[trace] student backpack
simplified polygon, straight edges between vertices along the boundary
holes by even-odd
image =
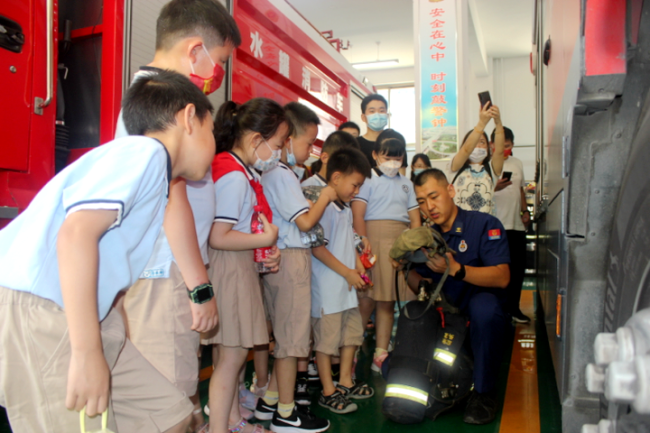
[[[394,349],[387,361],[388,367],[386,392],[382,405],[382,411],[387,418],[400,424],[412,424],[422,422],[425,417],[434,419],[439,415],[451,409],[468,396],[472,388],[473,374],[473,362],[464,349],[464,344],[469,328],[468,320],[454,307],[447,302],[441,292],[447,273],[445,273],[434,291],[430,284],[423,280],[420,284],[420,294],[418,300],[409,302],[400,310]],[[445,242],[437,232],[433,231],[433,244],[428,240],[429,247],[436,253],[444,253],[448,250]],[[421,261],[422,257],[418,258],[406,255],[408,259]],[[402,254],[406,243],[403,239],[401,244]]]

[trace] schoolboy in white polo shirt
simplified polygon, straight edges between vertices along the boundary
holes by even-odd
[[[321,152],[320,160],[315,162],[319,162],[319,170],[312,176],[301,183],[302,187],[309,186],[326,186],[327,184],[326,177],[328,160],[333,153],[338,150],[344,148],[352,148],[359,149],[359,145],[355,138],[350,134],[344,131],[335,131],[328,136],[323,144]]]
[[[213,108],[204,95],[182,75],[166,71],[140,80],[128,90],[123,102],[126,130],[140,136],[122,138],[92,150],[53,178],[37,195],[27,209],[0,232],[0,405],[5,406],[14,431],[45,432],[70,432],[79,429],[79,411],[84,407],[89,417],[109,409],[108,420],[110,430],[126,432],[184,432],[190,419],[193,404],[146,361],[125,336],[124,324],[119,315],[111,306],[120,291],[128,289],[141,273],[150,257],[162,224],[170,181],[178,176],[200,181],[208,170],[215,151],[210,114]],[[92,430],[99,429],[101,416],[86,423]]]
[[[326,175],[327,177],[327,164],[331,155],[336,151],[343,148],[352,148],[360,150],[359,144],[354,136],[343,130],[339,126],[339,130],[332,133],[327,137],[322,147],[320,159],[312,164],[312,170],[317,169],[314,175],[302,182],[301,186],[327,186]],[[332,357],[332,369],[331,374],[334,380],[338,382],[340,361],[338,357]]]
[[[208,240],[215,213],[215,194],[211,171],[201,180],[192,182],[178,177],[172,183],[163,227],[175,226],[174,230],[161,230],[152,256],[139,279],[127,293],[124,302],[130,339],[147,360],[191,399],[195,405],[194,422],[199,426],[203,421],[197,389],[199,366],[197,353],[200,341],[200,333],[213,329],[217,323],[217,308],[215,300],[199,299],[189,300],[187,292],[210,282],[206,269],[208,262]],[[134,80],[156,73],[167,67],[188,77],[207,95],[217,90],[220,86],[224,67],[234,48],[241,43],[241,37],[233,16],[216,0],[172,0],[163,7],[157,20],[156,33],[156,50],[153,61],[135,73]],[[116,138],[128,135],[120,116],[116,131]]]
[[[328,185],[336,191],[338,199],[328,206],[320,222],[328,245],[312,249],[312,296],[311,313],[317,364],[323,388],[318,404],[336,413],[348,413],[357,410],[357,405],[350,402],[350,398],[370,398],[374,393],[369,387],[354,382],[352,378],[353,360],[356,349],[363,343],[363,326],[356,293],[351,288],[362,289],[366,286],[360,275],[365,275],[365,270],[356,252],[354,234],[352,212],[348,204],[358,192],[364,182],[370,175],[370,166],[365,156],[358,149],[344,148],[333,153],[328,159],[327,172]],[[341,356],[340,377],[337,390],[330,373],[332,358]]]
[[[324,187],[318,201],[310,208],[309,202],[304,198],[298,177],[289,166],[304,162],[309,156],[311,148],[317,136],[320,120],[313,111],[301,104],[293,102],[285,105],[285,111],[294,126],[294,131],[285,144],[281,160],[277,167],[264,173],[262,177],[262,184],[274,217],[273,222],[279,227],[278,248],[283,251],[279,272],[264,274],[265,301],[271,318],[276,345],[274,351],[275,360],[269,387],[263,398],[259,399],[255,411],[256,418],[262,420],[272,420],[271,431],[289,429],[294,432],[319,432],[329,429],[329,421],[306,415],[295,408],[294,395],[298,359],[310,356],[311,256],[310,245],[302,244],[300,232],[307,232],[317,224],[329,202],[338,199],[332,187]],[[298,425],[292,425],[284,421],[295,416],[301,417]]]

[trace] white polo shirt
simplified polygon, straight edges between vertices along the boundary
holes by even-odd
[[[279,162],[278,166],[262,174],[262,183],[267,200],[273,212],[273,223],[278,226],[279,230],[277,245],[279,249],[292,248],[309,248],[309,246],[302,244],[300,237],[300,232],[295,222],[296,218],[309,211],[309,203],[303,194],[299,179],[292,169],[283,162]]]
[[[251,234],[251,221],[255,206],[257,205],[257,199],[254,191],[249,181],[253,179],[259,181],[260,177],[256,172],[245,165],[238,156],[230,152],[234,159],[245,169],[245,173],[238,171],[234,171],[224,175],[215,183],[216,211],[214,218],[214,222],[221,222],[233,224],[233,229],[247,234]]]
[[[505,230],[525,231],[525,227],[521,219],[521,188],[525,188],[523,165],[521,161],[513,156],[510,156],[504,160],[503,172],[512,172],[511,180],[512,184],[501,190],[494,193],[494,197],[496,204],[496,216],[504,226]]]
[[[0,232],[0,286],[31,293],[54,302],[63,308],[57,253],[57,240],[59,229],[67,216],[79,210],[102,209],[117,210],[116,221],[99,240],[98,309],[100,321],[106,316],[118,292],[129,288],[137,279],[151,256],[157,236],[162,226],[171,173],[171,162],[164,146],[155,139],[139,136],[129,136],[100,146],[87,153],[58,174],[46,184],[22,213]]]
[[[307,179],[301,183],[302,188],[303,187],[310,186],[323,186],[321,187],[327,186],[327,182],[320,174],[316,173],[316,174]]]
[[[214,184],[212,180],[212,173],[209,169],[205,177],[199,181],[187,181],[186,189],[188,198],[193,215],[202,258],[205,265],[209,262],[208,255],[208,243],[213,217],[215,206]],[[139,277],[144,279],[169,278],[169,272],[171,265],[175,260],[163,226],[158,236],[153,253],[144,270]]]
[[[347,310],[358,306],[358,301],[355,289],[350,286],[345,278],[328,267],[312,255],[312,276],[311,280],[312,300],[311,316],[318,318],[323,314],[332,314]],[[349,206],[335,200],[328,205],[320,221],[324,231],[324,235],[327,242],[326,248],[340,261],[350,269],[356,268],[356,254],[354,241],[353,222],[352,212]]]
[[[201,181],[187,181],[187,195],[193,215],[203,263],[208,264],[208,242],[215,211],[215,200],[214,185],[210,170]],[[175,260],[163,228],[160,232],[151,258],[139,278],[169,278],[169,272],[171,264]],[[161,69],[144,66],[134,76],[133,82],[140,78],[156,74]],[[117,124],[115,137],[120,138],[128,135],[122,117],[122,111],[120,111]]]
[[[399,173],[395,176],[391,178],[383,174],[379,168],[376,167],[372,169],[371,178],[366,180],[360,189],[359,193],[352,201],[361,201],[367,204],[365,216],[365,221],[374,220],[392,220],[410,223],[408,212],[419,207],[415,196],[413,184],[409,179]]]

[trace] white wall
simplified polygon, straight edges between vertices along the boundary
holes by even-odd
[[[377,87],[386,85],[413,84],[415,79],[415,71],[413,66],[409,67],[363,71],[362,73],[369,79],[371,83]]]
[[[478,76],[466,61],[466,84],[460,93],[462,99],[459,108],[459,139],[478,122],[480,106],[477,93],[489,90],[493,101],[500,108],[503,124],[513,130],[515,137],[515,147],[513,154],[523,162],[525,179],[531,182],[534,178],[535,166],[535,108],[534,77],[529,71],[529,56],[489,59],[489,67],[487,75]],[[375,86],[398,86],[414,82],[415,78],[414,67],[363,72]],[[437,168],[444,169],[448,162],[443,161],[434,163]],[[486,129],[488,137],[495,126],[491,122]],[[413,152],[409,152],[409,161],[412,156]]]
[[[476,125],[479,117],[479,106],[478,93],[484,91],[490,92],[493,103],[500,108],[503,125],[512,129],[515,136],[515,147],[512,154],[523,161],[525,180],[530,181],[534,180],[535,168],[535,106],[534,77],[530,71],[528,55],[518,57],[490,59],[490,68],[487,76],[477,77],[473,72],[469,74],[465,104],[460,109],[464,111],[466,123],[459,132],[459,138]],[[492,121],[486,128],[486,132],[489,136],[494,128]]]
[[[534,77],[530,71],[529,56],[495,59],[493,61],[494,92],[492,98],[501,110],[503,124],[513,130],[515,137],[515,146],[512,154],[523,161],[525,180],[530,181],[534,180],[536,155],[535,148],[535,96]]]

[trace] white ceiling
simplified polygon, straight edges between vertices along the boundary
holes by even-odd
[[[320,31],[334,30],[334,37],[350,41],[351,49],[340,51],[350,63],[377,60],[377,42],[379,41],[379,56],[380,60],[399,59],[399,65],[393,67],[414,66],[413,28],[413,0],[286,0]],[[534,0],[467,0],[475,5],[486,54],[490,57],[510,57],[526,55],[531,51],[533,12]]]

